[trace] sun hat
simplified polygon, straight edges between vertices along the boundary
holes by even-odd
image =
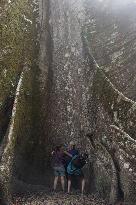
[[[75,142],[74,141],[70,141],[69,145],[70,144],[72,146],[76,145],[75,144]]]

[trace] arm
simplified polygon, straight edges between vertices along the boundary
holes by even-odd
[[[69,153],[66,151],[63,152],[68,156],[72,158],[73,156]]]

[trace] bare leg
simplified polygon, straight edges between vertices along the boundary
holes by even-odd
[[[85,179],[83,177],[81,184],[81,189],[82,195],[84,193],[85,185]]]
[[[58,181],[58,176],[55,176],[54,181],[53,189],[56,190],[57,185]]]
[[[65,188],[65,183],[64,176],[61,176],[61,183],[62,189],[64,192]]]
[[[69,178],[68,183],[68,193],[70,193],[71,184],[71,180]]]

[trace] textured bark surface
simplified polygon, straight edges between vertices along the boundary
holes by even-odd
[[[52,176],[50,164],[50,154],[55,144],[64,143],[68,143],[73,139],[81,150],[89,152],[89,162],[85,169],[87,184],[87,191],[94,193],[113,204],[119,201],[124,201],[130,205],[134,205],[136,200],[135,196],[136,188],[136,100],[135,82],[136,75],[135,68],[136,64],[135,59],[135,41],[136,37],[135,32],[135,22],[136,16],[134,10],[136,4],[132,2],[128,5],[131,13],[127,19],[127,2],[122,5],[118,1],[118,7],[115,7],[117,2],[108,1],[88,0],[38,0],[39,14],[38,19],[33,19],[35,25],[33,32],[34,37],[33,44],[33,51],[31,55],[32,64],[23,70],[17,85],[15,97],[13,97],[14,105],[9,98],[0,110],[0,140],[4,139],[1,144],[1,181],[4,185],[6,195],[11,196],[13,192],[35,191],[51,184]]]

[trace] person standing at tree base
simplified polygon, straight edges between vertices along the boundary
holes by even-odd
[[[63,162],[63,154],[64,156],[63,148],[62,146],[58,146],[54,149],[56,150],[52,152],[52,161],[54,172],[54,174],[55,178],[54,176],[53,190],[56,191],[57,186],[58,182],[59,177],[60,179],[63,192],[65,189],[65,170]]]
[[[82,195],[84,193],[85,185],[85,179],[82,169],[82,167],[86,164],[88,156],[87,154],[82,154],[84,155],[76,155],[73,157],[72,158],[69,164],[68,165],[67,169],[68,179],[68,193],[70,193],[71,185],[72,178],[78,178],[78,182],[79,180],[81,184],[81,191]]]

